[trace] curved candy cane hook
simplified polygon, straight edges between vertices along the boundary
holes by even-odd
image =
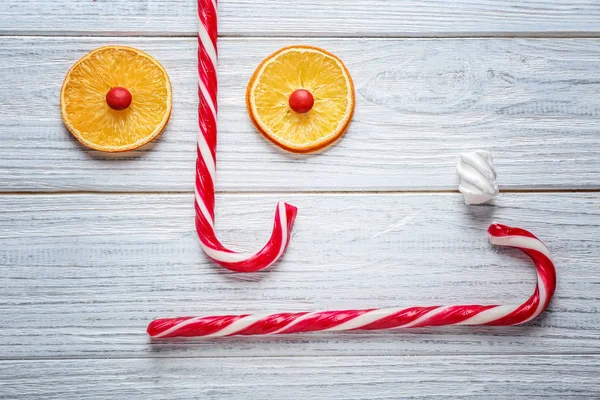
[[[252,272],[268,267],[282,256],[289,242],[292,228],[297,212],[297,207],[281,202],[276,207],[274,226],[271,237],[262,249],[255,254],[234,252],[224,247],[217,239],[214,224],[217,131],[217,75],[216,71],[217,61],[217,7],[216,0],[198,0],[199,30],[198,36],[199,114],[199,128],[196,169],[195,194],[196,228],[204,251],[210,258],[224,267],[237,272]]]
[[[451,325],[488,325],[497,326],[516,325],[532,320],[546,309],[554,293],[556,285],[556,272],[548,250],[544,244],[528,231],[493,223],[488,230],[490,241],[494,245],[518,248],[528,255],[535,263],[537,274],[537,284],[534,292],[527,301],[519,305],[463,305],[353,310],[312,312],[282,313],[267,315],[234,315],[159,319],[151,322],[147,329],[149,335],[157,338],[202,336],[207,338],[240,335],[266,335],[318,331],[373,330]]]

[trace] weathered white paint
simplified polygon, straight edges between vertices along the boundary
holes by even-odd
[[[289,1],[283,0],[219,0],[220,33],[229,36],[359,36],[432,36],[525,35],[596,35],[600,27],[600,6],[596,0],[556,0],[550,1],[528,0],[460,0],[456,1],[434,0],[425,1],[413,0],[400,1],[388,0],[330,0],[326,1],[302,0]],[[172,35],[194,35],[197,27],[195,0],[53,0],[2,0],[0,7],[0,34],[80,35],[84,34],[121,35],[126,34],[159,36]]]
[[[408,357],[396,356],[379,357],[350,355],[341,357],[266,357],[262,356],[238,358],[157,358],[155,353],[151,358],[129,359],[108,359],[42,360],[0,362],[1,386],[3,398],[35,399],[40,398],[61,400],[66,398],[89,399],[246,399],[251,400],[274,399],[408,399],[429,399],[438,396],[448,399],[580,398],[585,399],[597,398],[599,392],[597,356],[573,356],[521,355]]]
[[[496,206],[465,206],[460,194],[406,195],[284,195],[284,199],[301,208],[290,246],[282,262],[261,273],[235,275],[208,261],[200,249],[193,225],[192,194],[173,195],[54,195],[0,196],[0,285],[3,289],[0,307],[0,358],[56,357],[245,356],[317,356],[321,355],[462,354],[597,353],[600,349],[600,320],[598,311],[600,272],[597,266],[600,255],[600,194],[538,194],[504,195],[495,200]],[[511,304],[528,298],[535,284],[535,272],[529,260],[518,251],[497,249],[488,244],[485,229],[493,220],[530,229],[548,245],[558,269],[558,291],[547,313],[525,326],[506,328],[446,328],[394,333],[307,334],[270,338],[234,338],[221,341],[158,342],[151,344],[144,331],[147,323],[157,317],[245,312],[265,312],[469,303],[480,304]],[[220,195],[217,200],[217,229],[227,243],[250,250],[259,247],[270,233],[272,205],[281,195]]]
[[[187,194],[0,195],[0,398],[254,399],[276,398],[369,399],[428,398],[594,398],[598,396],[600,320],[598,316],[600,194],[503,194],[494,206],[466,207],[458,194],[359,194],[363,191],[455,189],[458,181],[453,169],[460,152],[486,147],[495,154],[501,189],[599,189],[600,153],[597,122],[599,112],[600,7],[597,1],[471,0],[450,1],[312,0],[220,0],[220,132],[218,186],[220,192],[277,191],[281,194],[226,194],[217,199],[217,227],[226,241],[253,249],[267,239],[274,200],[287,199],[301,208],[289,254],[269,271],[248,275],[230,274],[204,259],[193,228],[192,188],[196,120],[195,0],[1,0],[0,7],[0,122],[0,192],[79,191],[183,191]],[[515,251],[495,250],[485,240],[484,229],[493,220],[523,226],[538,234],[549,245],[558,266],[558,289],[553,302],[543,317],[524,326],[509,328],[448,328],[392,333],[324,334],[204,341],[149,341],[143,331],[149,319],[160,316],[221,312],[290,310],[469,302],[512,302],[530,293],[535,277],[529,262]],[[167,67],[174,84],[173,119],[162,138],[136,152],[112,156],[82,149],[61,126],[57,97],[64,74],[76,59],[95,47],[108,43],[129,44],[151,52]],[[283,154],[258,136],[247,119],[243,99],[245,84],[258,62],[273,50],[294,43],[316,44],[337,53],[348,65],[357,85],[358,106],[355,121],[344,139],[324,154],[302,157]],[[160,36],[164,38],[15,37],[7,35]],[[286,191],[351,191],[347,194],[291,194]],[[514,39],[505,36],[579,37],[575,39]],[[377,39],[403,36],[434,39]]]
[[[295,156],[281,152],[256,132],[248,118],[244,102],[245,85],[257,64],[269,53],[298,39],[225,39],[220,41],[220,122],[217,187],[220,191],[392,190],[457,189],[458,181],[455,166],[460,152],[483,148],[494,153],[500,189],[553,189],[600,188],[600,141],[597,121],[600,110],[599,82],[600,39],[453,39],[443,40],[321,39],[301,40],[333,51],[347,63],[357,86],[357,109],[351,128],[342,140],[323,153],[311,156]],[[158,140],[138,151],[113,156],[85,149],[63,128],[58,107],[61,82],[70,65],[89,50],[116,40],[107,38],[2,38],[0,48],[0,102],[0,191],[106,190],[111,191],[191,191],[193,187],[197,110],[195,39],[121,39],[117,42],[142,48],[158,58],[170,73],[174,88],[173,116],[165,133]]]

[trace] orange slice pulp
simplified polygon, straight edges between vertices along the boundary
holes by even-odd
[[[172,89],[168,75],[160,63],[146,53],[130,47],[120,46],[106,46],[92,51],[75,63],[68,72],[61,89],[60,102],[62,118],[69,131],[83,144],[93,149],[109,152],[121,152],[135,149],[151,141],[163,131],[170,117],[172,105]]]
[[[247,87],[246,100],[249,115],[256,128],[268,139],[285,150],[300,153],[312,152],[323,148],[340,138],[346,131],[354,113],[355,101],[354,85],[347,69],[340,59],[325,50],[310,46],[297,45],[284,48],[267,57],[256,69]]]

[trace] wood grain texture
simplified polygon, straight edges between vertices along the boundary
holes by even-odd
[[[261,0],[249,2],[242,0],[223,0],[219,2],[220,33],[229,36],[413,36],[511,35],[526,34],[597,35],[600,30],[600,5],[595,0],[555,0],[548,2],[533,0],[462,0],[449,2],[442,0],[423,1],[415,0],[399,1],[377,0],[334,0],[318,2],[311,0]],[[52,35],[82,35],[89,34],[118,35],[127,34],[157,36],[182,35],[194,35],[197,29],[196,2],[192,0],[97,0],[57,0],[53,1],[35,0],[3,0],[0,6],[0,33],[7,35],[33,34]]]
[[[466,207],[458,195],[289,195],[284,198],[301,208],[292,241],[284,260],[268,271],[251,274],[233,274],[205,260],[193,227],[192,196],[183,195],[41,195],[0,197],[0,320],[0,358],[54,357],[285,356],[427,354],[464,354],[599,353],[600,347],[599,295],[600,271],[597,266],[600,255],[600,195],[568,194],[501,195],[496,206]],[[445,304],[514,304],[529,297],[536,277],[529,260],[516,250],[494,249],[487,242],[485,229],[494,220],[532,230],[550,247],[558,270],[558,290],[546,314],[524,326],[504,328],[459,327],[397,332],[292,335],[268,338],[230,338],[221,340],[151,341],[144,333],[146,324],[155,317],[251,312],[269,312]],[[217,210],[217,231],[234,248],[256,249],[267,238],[275,195],[220,195]]]
[[[600,189],[599,95],[600,3],[594,0],[440,0],[220,1],[220,128],[217,227],[224,241],[237,249],[256,250],[267,238],[275,202],[281,198],[301,207],[288,255],[268,271],[246,275],[232,274],[207,261],[197,242],[191,194],[109,194],[13,195],[9,192],[104,191],[190,192],[193,187],[196,126],[196,2],[192,0],[0,0],[0,328],[0,399],[188,399],[294,399],[503,398],[598,398],[600,391],[600,320],[598,304],[600,297],[600,193],[536,193],[501,195],[494,206],[466,207],[458,194],[367,194],[360,191],[449,190],[459,184],[454,169],[459,153],[485,147],[495,154],[501,190]],[[296,335],[268,338],[229,338],[218,341],[186,340],[150,340],[143,331],[151,318],[177,315],[464,303],[509,303],[523,301],[532,290],[535,274],[527,259],[517,251],[493,249],[486,241],[485,228],[493,220],[529,228],[550,246],[558,269],[558,288],[552,304],[542,317],[524,326],[505,328],[441,328],[416,331]],[[60,85],[68,68],[85,53],[104,44],[128,44],[149,52],[166,66],[174,86],[173,119],[162,137],[137,152],[109,155],[81,148],[61,124],[58,105]],[[345,60],[357,85],[357,115],[345,139],[323,154],[302,157],[281,153],[254,132],[244,108],[244,88],[255,66],[273,50],[298,42],[322,46]],[[350,191],[346,194],[288,192]]]
[[[100,360],[53,360],[0,362],[0,372],[5,379],[0,383],[1,399],[63,399],[67,398],[88,399],[217,399],[335,399],[428,399],[438,396],[448,399],[516,399],[524,398],[595,399],[600,391],[598,358],[594,356],[500,356],[380,357],[346,357],[210,358],[188,359],[167,358]]]
[[[454,168],[460,152],[483,148],[491,150],[496,160],[501,189],[600,189],[600,144],[597,120],[600,113],[600,69],[596,68],[600,53],[600,39],[507,39],[387,40],[381,39],[303,40],[333,51],[347,63],[357,87],[357,111],[349,131],[341,141],[324,153],[308,156],[284,154],[257,134],[249,121],[243,100],[247,80],[262,58],[291,41],[280,39],[225,39],[220,41],[220,123],[217,190],[222,191],[390,190],[455,189],[459,181]],[[169,71],[174,85],[173,115],[167,130],[158,140],[138,151],[114,156],[85,149],[70,136],[60,121],[59,94],[62,79],[72,63],[91,49],[115,40],[102,38],[3,38],[0,42],[0,104],[0,191],[69,191],[73,190],[144,191],[191,191],[193,184],[196,133],[196,40],[124,38],[118,42],[139,47],[157,57]]]

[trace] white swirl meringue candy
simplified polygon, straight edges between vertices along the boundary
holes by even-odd
[[[493,199],[500,193],[496,181],[496,174],[493,163],[493,159],[489,151],[482,150],[478,150],[472,152],[462,153],[457,168],[458,173],[461,179],[459,190],[464,196],[466,204],[483,204]]]

